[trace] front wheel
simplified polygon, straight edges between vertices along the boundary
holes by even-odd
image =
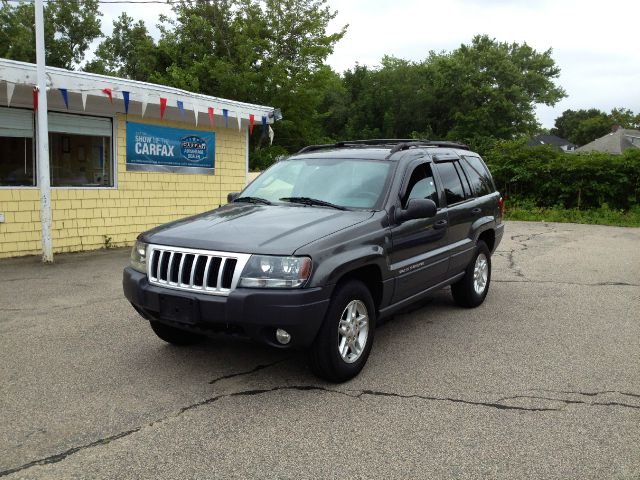
[[[476,253],[467,268],[464,277],[452,285],[451,289],[454,301],[461,306],[469,308],[473,308],[482,304],[488,292],[491,278],[491,257],[490,252],[486,244],[480,240],[477,244]]]
[[[332,382],[343,382],[357,375],[362,369],[368,358],[373,343],[376,321],[374,304],[370,291],[363,282],[352,280],[337,286],[330,304],[323,324],[309,353],[309,364],[315,375]]]

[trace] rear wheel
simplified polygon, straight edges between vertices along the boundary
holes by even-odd
[[[174,345],[189,345],[197,343],[203,340],[203,336],[198,334],[179,329],[156,321],[150,321],[150,325],[155,334],[164,341]]]
[[[375,315],[375,309],[372,297],[366,285],[356,279],[337,285],[323,324],[309,353],[309,361],[311,369],[317,376],[332,382],[342,382],[354,377],[361,371],[368,358],[373,342],[376,322]]]
[[[450,287],[454,300],[458,305],[469,308],[473,308],[482,304],[488,292],[491,278],[491,256],[488,247],[481,239],[477,244],[476,253],[467,268],[464,277]]]

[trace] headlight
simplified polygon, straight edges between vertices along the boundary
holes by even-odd
[[[243,270],[239,282],[239,286],[253,288],[296,288],[302,286],[309,277],[311,272],[311,259],[308,257],[287,257],[256,255],[252,255]]]
[[[140,241],[136,241],[132,249],[130,259],[130,264],[132,268],[142,273],[146,273],[146,258],[147,244]]]

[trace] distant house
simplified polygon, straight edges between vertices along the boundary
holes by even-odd
[[[554,135],[546,134],[538,134],[529,140],[527,144],[528,146],[551,145],[559,148],[565,152],[572,152],[576,150],[576,145],[575,145],[567,140]]]
[[[621,128],[615,125],[611,132],[577,149],[576,152],[592,152],[594,151],[615,154],[620,154],[630,148],[640,148],[640,130],[628,129]]]

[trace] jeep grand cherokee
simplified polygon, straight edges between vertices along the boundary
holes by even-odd
[[[213,332],[238,334],[279,348],[305,348],[313,372],[329,381],[342,382],[358,374],[367,360],[373,344],[376,323],[440,288],[450,286],[456,304],[473,308],[485,301],[491,278],[491,256],[503,236],[502,199],[482,158],[460,143],[410,140],[370,140],[311,146],[271,166],[242,192],[229,194],[227,206],[157,227],[141,234],[133,247],[130,266],[124,270],[124,294],[161,340],[180,345],[190,344]]]

